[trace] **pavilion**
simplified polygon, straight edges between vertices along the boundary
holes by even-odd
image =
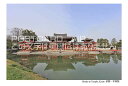
[[[95,40],[88,38],[81,40],[83,42],[77,42],[77,38],[72,36],[68,36],[67,34],[57,34],[55,32],[53,36],[45,36],[48,41],[36,42],[31,42],[27,43],[25,42],[21,42],[19,43],[22,50],[22,47],[28,48],[29,47],[28,51],[29,50],[43,50],[41,51],[48,50],[68,50],[83,51],[96,50],[97,45],[96,47],[96,45],[97,43],[93,41]],[[31,44],[34,43],[33,45]]]

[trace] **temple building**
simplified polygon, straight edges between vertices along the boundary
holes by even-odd
[[[28,48],[28,50],[43,50],[41,51],[50,50],[68,50],[81,51],[92,50],[96,50],[97,45],[96,47],[96,45],[97,43],[93,41],[95,40],[88,38],[81,40],[83,42],[77,42],[77,38],[72,36],[68,36],[67,34],[56,34],[55,32],[53,36],[45,36],[48,40],[49,41],[35,42],[28,42],[30,43],[22,42],[18,44],[20,44],[20,48],[23,49],[23,47],[25,47],[24,49]],[[35,44],[32,44],[33,43]]]
[[[49,44],[49,49],[54,50],[62,49],[63,50],[67,50],[70,49],[68,50],[72,49],[72,44],[73,42],[70,42],[73,40],[75,42],[77,40],[76,37],[68,36],[66,35],[68,34],[55,34],[54,32],[54,36],[46,36],[46,38],[50,41]]]
[[[92,50],[96,50],[97,44],[93,39],[90,38],[86,38],[82,40],[80,40],[84,42],[84,43],[87,47],[87,48]]]
[[[46,36],[47,39],[52,42],[68,42],[74,39],[76,37],[68,36],[66,35],[68,34],[58,34],[54,33],[54,36]]]

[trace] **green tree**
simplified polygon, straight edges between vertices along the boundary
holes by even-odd
[[[30,36],[30,40],[33,39],[35,40],[33,41],[37,41],[38,36],[36,35],[34,31],[28,29],[16,28],[12,28],[11,32],[10,30],[11,34],[9,35],[7,35],[7,49],[11,49],[11,48],[15,42],[16,46],[18,45],[18,37],[23,36]],[[12,40],[13,37],[17,37],[17,38]]]
[[[17,38],[16,42],[17,41],[18,43],[18,37],[22,36],[26,37],[24,36],[29,36],[31,40],[32,39],[33,39],[34,36],[34,41],[37,41],[37,37],[38,38],[34,31],[28,29],[18,28],[13,28],[11,32],[12,34],[12,36],[16,36]]]
[[[22,36],[29,36],[30,38],[30,40],[37,41],[38,40],[38,36],[34,33],[36,32],[31,31],[33,30],[26,29],[22,31]]]
[[[9,35],[7,35],[7,49],[11,49],[12,45],[12,43],[11,36]]]
[[[109,43],[108,39],[99,38],[101,39],[97,39],[97,42],[100,48],[106,48],[110,46]]]
[[[119,43],[118,41],[116,45],[117,49],[122,47],[122,40],[119,40]]]

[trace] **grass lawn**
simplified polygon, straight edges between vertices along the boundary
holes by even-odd
[[[11,60],[8,60],[7,58],[7,80],[46,80],[46,78],[44,78],[35,73],[31,72],[33,71],[23,66],[18,63]]]

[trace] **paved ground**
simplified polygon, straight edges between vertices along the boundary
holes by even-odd
[[[101,52],[97,51],[80,51],[66,50],[67,51],[61,50],[63,51],[57,50],[52,51],[54,50],[48,50],[46,51],[39,51],[35,52],[25,51],[20,51],[16,53],[13,54],[22,55],[26,55],[35,54],[33,55],[40,54],[51,55],[58,56],[71,55],[84,53],[91,54],[97,54],[104,53],[109,54],[117,52],[115,53],[121,53],[121,51],[99,51]]]

